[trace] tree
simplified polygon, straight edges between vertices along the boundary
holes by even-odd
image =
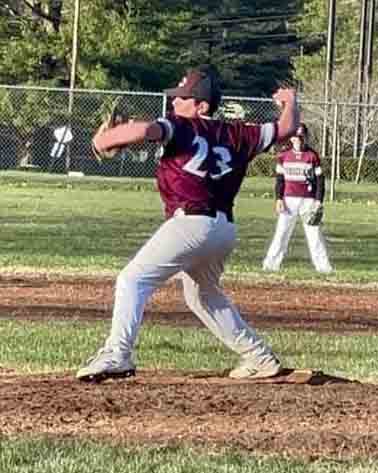
[[[225,78],[224,86],[227,92],[254,95],[258,93],[268,94],[281,82],[292,76],[290,57],[290,48],[295,39],[295,34],[289,36],[290,42],[288,47],[288,25],[283,15],[297,4],[295,0],[261,2],[258,9],[245,0],[209,0],[198,2],[171,0],[93,0],[82,5],[82,15],[86,20],[81,22],[80,33],[80,56],[76,86],[88,88],[135,88],[149,90],[159,90],[177,80],[185,69],[194,64],[211,61],[219,66]],[[6,39],[0,44],[0,80],[4,83],[23,83],[44,84],[68,86],[71,55],[73,0],[18,0],[7,5],[6,12],[0,19],[0,30]],[[266,21],[264,17],[280,14],[281,18]],[[9,28],[14,31],[9,40]]]
[[[295,25],[295,28],[299,36],[303,37],[309,45],[308,40],[313,39],[314,43],[312,48],[307,48],[294,58],[295,74],[296,78],[303,83],[303,87],[316,76],[319,79],[324,78],[324,74],[326,51],[328,16],[328,6],[329,0],[304,0]],[[335,69],[344,65],[356,65],[358,60],[360,4],[359,0],[351,0],[347,2],[343,1],[337,1],[335,44]]]
[[[59,4],[50,0],[44,2],[33,0],[18,0],[14,2],[3,2],[0,21],[0,49],[1,65],[0,80],[4,83],[39,83],[50,79],[52,84],[58,84],[65,72],[66,64],[63,45],[61,38],[58,34],[60,19],[51,8]]]
[[[356,120],[358,108],[357,85],[357,77],[347,65],[336,70],[334,79],[330,85],[330,94],[334,103],[331,107],[327,108],[328,115],[327,120],[329,135],[332,139],[334,131],[336,131],[337,155],[337,178],[343,177],[340,167],[341,159],[350,158],[354,155]],[[357,183],[360,179],[363,161],[370,155],[375,158],[378,145],[376,130],[376,124],[378,120],[378,80],[376,79],[370,83],[370,92],[367,103],[359,109],[360,113],[359,146],[357,150],[357,160],[352,160],[357,164],[355,178]],[[303,118],[308,124],[314,138],[319,144],[324,117],[324,107],[322,89],[322,79],[315,78],[306,82],[305,92],[301,97]],[[337,103],[337,125],[336,130],[333,129],[335,121],[336,105]]]
[[[82,15],[87,20],[81,23],[80,34],[80,59],[77,86],[92,88],[110,88],[115,87],[157,89],[161,87],[160,78],[168,80],[172,71],[169,67],[163,68],[163,73],[159,75],[163,61],[174,57],[174,50],[167,47],[167,38],[172,37],[181,25],[184,18],[183,14],[169,15],[166,22],[163,14],[159,16],[159,22],[149,25],[147,20],[151,15],[148,8],[159,8],[146,1],[124,1],[94,0],[82,6]],[[26,83],[68,86],[71,56],[73,0],[59,1],[45,0],[38,2],[31,0],[18,0],[20,8],[3,8],[4,13],[0,20],[0,33],[4,38],[0,44],[1,82],[13,84]],[[15,17],[18,28],[12,27]],[[8,55],[11,49],[12,56]],[[11,29],[13,34],[8,34]]]
[[[187,48],[185,60],[193,64],[204,61],[210,61],[219,67],[225,80],[224,87],[226,93],[238,95],[270,95],[275,88],[282,82],[292,81],[293,73],[291,61],[292,48],[297,40],[295,32],[289,31],[288,18],[288,12],[295,12],[297,2],[288,0],[284,2],[273,1],[261,1],[258,6],[247,1],[225,1],[213,2],[209,1],[194,10],[192,22],[185,28],[181,34],[185,41],[190,42],[196,47]]]

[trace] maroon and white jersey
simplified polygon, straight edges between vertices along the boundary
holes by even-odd
[[[275,123],[269,123],[262,125],[249,125],[239,121],[228,123],[208,118],[200,118],[190,119],[173,115],[167,118],[158,119],[158,123],[163,127],[166,138],[157,171],[158,187],[164,204],[167,218],[172,216],[177,208],[181,208],[185,210],[219,210],[231,213],[235,197],[245,176],[249,162],[258,154],[268,149],[275,141],[277,133]]]
[[[278,156],[276,170],[277,175],[283,175],[284,179],[284,196],[298,197],[315,198],[316,192],[315,181],[316,183],[316,176],[320,176],[322,173],[321,165],[319,156],[315,151],[310,148],[306,150],[297,152],[292,149],[285,151]]]

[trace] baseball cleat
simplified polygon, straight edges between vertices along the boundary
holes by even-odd
[[[261,361],[256,359],[256,356],[251,354],[249,355],[244,355],[241,360],[238,366],[229,372],[229,377],[236,379],[254,379],[267,378],[275,376],[280,373],[282,368],[280,362],[274,354],[267,356]]]
[[[125,354],[118,350],[114,350],[111,348],[102,348],[94,357],[88,360],[87,364],[78,371],[76,376],[80,381],[98,383],[110,378],[114,379],[117,378],[125,378],[135,376],[136,368],[129,354]]]

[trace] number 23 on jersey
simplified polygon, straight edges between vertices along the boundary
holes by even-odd
[[[216,146],[212,147],[209,154],[209,145],[206,139],[202,136],[196,135],[192,142],[193,146],[197,146],[198,148],[196,152],[193,156],[183,167],[185,171],[203,178],[209,175],[213,179],[217,180],[233,170],[231,166],[232,157],[228,149],[222,146]],[[207,159],[211,158],[214,157],[215,161],[215,172],[210,172],[207,170],[201,170],[201,168]]]

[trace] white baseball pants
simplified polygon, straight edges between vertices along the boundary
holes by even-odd
[[[125,352],[132,353],[142,320],[144,308],[149,298],[155,290],[176,273],[182,272],[185,299],[188,306],[210,330],[213,334],[232,350],[240,354],[251,352],[256,356],[265,355],[270,349],[258,335],[241,317],[238,311],[221,291],[218,285],[220,277],[224,269],[224,261],[234,248],[236,237],[236,231],[233,223],[228,222],[224,213],[218,212],[215,218],[198,215],[185,215],[179,208],[174,217],[164,223],[139,251],[131,262],[122,270],[117,279],[111,333],[106,343],[107,346],[116,347]]]
[[[284,201],[286,209],[279,215],[274,236],[266,256],[263,263],[263,269],[271,271],[279,271],[283,259],[287,252],[290,239],[293,233],[298,217],[304,215],[313,205],[314,199],[310,198],[294,197],[285,197]],[[302,221],[308,247],[313,265],[318,272],[324,273],[328,273],[332,271],[332,267],[329,261],[324,237],[321,230],[321,226],[315,226],[307,225]]]

